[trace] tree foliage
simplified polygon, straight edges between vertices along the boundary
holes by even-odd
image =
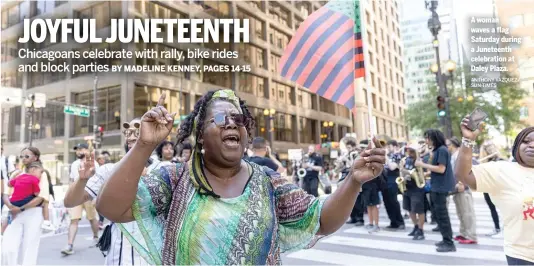
[[[463,117],[471,113],[477,106],[490,115],[485,122],[487,126],[493,127],[497,129],[506,136],[513,136],[516,128],[521,125],[520,116],[521,101],[526,95],[526,91],[520,88],[518,83],[512,82],[497,82],[496,88],[480,88],[471,86],[472,73],[466,72],[466,89],[461,89],[461,69],[455,73],[454,82],[454,86],[451,86],[450,78],[447,82],[449,106],[449,111],[451,118],[454,136],[461,137],[460,128],[460,123]],[[429,128],[437,128],[445,132],[441,125],[440,120],[437,114],[438,111],[436,98],[439,95],[435,80],[430,80],[429,85],[428,93],[419,101],[409,106],[406,112],[405,119],[411,130],[419,131],[423,131]],[[501,74],[501,79],[510,78],[510,74],[506,73]],[[484,131],[478,141],[484,140],[488,131]],[[472,96],[473,100],[469,101],[467,96]]]

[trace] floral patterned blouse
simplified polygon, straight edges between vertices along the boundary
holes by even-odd
[[[248,265],[281,264],[280,253],[311,247],[320,237],[316,235],[320,226],[320,216],[325,197],[315,198],[270,169],[248,162],[251,175],[242,195],[234,198],[221,198],[200,194],[189,178],[189,164],[177,164],[153,170],[148,176],[142,177],[138,187],[137,198],[132,207],[133,214],[140,230],[131,233],[127,228],[120,226],[122,231],[139,253],[151,264],[180,265],[204,264],[215,265],[243,264]]]

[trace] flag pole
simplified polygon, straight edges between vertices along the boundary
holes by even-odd
[[[372,138],[376,136],[377,132],[376,131],[376,127],[375,122],[373,118],[372,102],[371,89],[369,85],[370,73],[369,66],[373,63],[369,61],[368,45],[367,38],[368,38],[367,33],[366,26],[365,8],[365,4],[366,0],[360,0],[360,11],[361,25],[362,45],[363,49],[365,77],[364,78],[364,88],[366,88],[367,106],[368,115],[369,123],[369,129],[370,137],[369,142],[372,143]]]

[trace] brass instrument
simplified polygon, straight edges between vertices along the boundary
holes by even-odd
[[[307,163],[309,156],[308,154],[305,154],[302,159],[300,163],[297,163],[298,170],[297,171],[297,176],[300,178],[302,178],[306,176],[307,172],[308,171],[304,168],[299,167],[302,166],[306,161]]]
[[[406,191],[406,181],[410,180],[414,180],[415,183],[418,188],[423,188],[425,185],[425,178],[424,174],[423,169],[422,167],[416,167],[413,169],[407,170],[409,169],[405,169],[406,157],[401,160],[399,167],[400,171],[400,175],[396,180],[396,182],[402,194]],[[418,159],[419,161],[419,152],[415,149],[417,161]]]
[[[348,136],[346,136],[339,141],[340,150],[342,155],[338,157],[335,163],[336,167],[334,171],[336,172],[334,173],[339,173],[343,171],[344,169],[349,168],[353,165],[354,161],[359,157],[359,153],[357,150],[351,151],[347,148],[346,142],[351,141],[355,143],[356,144],[357,143],[355,138]]]

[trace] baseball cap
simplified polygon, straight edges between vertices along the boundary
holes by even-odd
[[[88,149],[88,145],[85,143],[79,143],[75,145],[73,149],[75,150],[80,149]]]

